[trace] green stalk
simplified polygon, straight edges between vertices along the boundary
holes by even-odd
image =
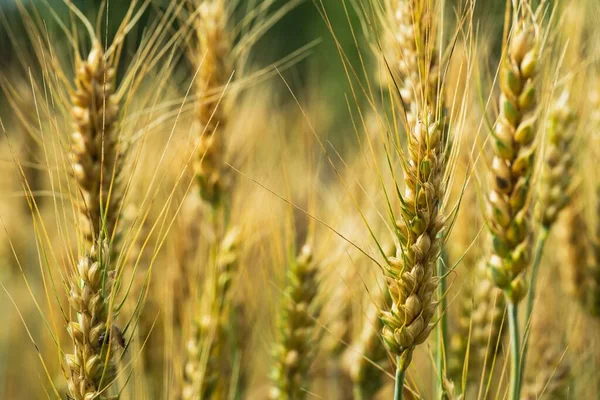
[[[525,322],[527,327],[525,332],[529,331],[529,327],[531,326],[531,317],[534,303],[536,282],[544,247],[549,234],[550,227],[543,226],[538,239],[535,252],[534,259],[532,266],[532,271],[530,285],[527,300],[526,317]],[[523,350],[522,356],[519,369],[519,376],[522,381],[523,376],[528,349],[528,341],[529,335],[526,333],[524,337]]]
[[[509,328],[511,349],[511,361],[510,384],[510,400],[520,400],[520,343],[518,321],[518,312],[517,305],[509,302],[508,309]]]
[[[437,397],[440,400],[444,400],[444,380],[446,375],[444,358],[447,340],[448,325],[447,316],[445,312],[447,304],[445,295],[446,291],[446,282],[444,269],[445,261],[445,253],[443,252],[437,262],[437,275],[440,279],[438,290],[439,306],[438,310],[439,316],[439,322],[436,331],[437,335],[436,346],[436,365],[438,374],[436,383]]]
[[[362,385],[358,383],[354,383],[353,388],[353,400],[363,400],[364,398],[362,387]]]
[[[394,400],[403,400],[403,389],[405,377],[405,369],[404,371],[405,366],[401,365],[400,357],[397,357],[396,376],[395,383],[394,396]]]

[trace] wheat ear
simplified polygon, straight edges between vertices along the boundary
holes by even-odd
[[[524,272],[530,261],[530,227],[528,201],[536,151],[535,138],[537,117],[536,110],[535,72],[538,59],[538,28],[528,18],[522,17],[518,21],[507,47],[505,59],[500,70],[500,115],[495,125],[493,137],[494,153],[492,164],[491,190],[488,199],[488,225],[491,231],[493,250],[489,265],[493,282],[505,291],[510,302],[516,305],[526,293],[526,284]]]
[[[206,309],[194,323],[191,337],[187,344],[182,395],[183,400],[197,400],[207,398],[227,398],[228,380],[231,376],[232,356],[227,346],[231,331],[237,328],[231,325],[232,302],[230,298],[232,296],[231,287],[232,277],[237,273],[236,269],[239,261],[241,235],[239,229],[234,228],[227,233],[220,246],[216,267],[215,276],[210,279],[206,293],[207,298],[202,299]]]
[[[318,347],[316,325],[315,320],[319,314],[319,305],[316,301],[319,285],[317,277],[318,267],[314,261],[311,247],[306,243],[288,272],[288,282],[284,295],[279,324],[279,338],[274,350],[275,362],[271,375],[273,386],[270,393],[270,399],[304,399],[308,393],[306,389],[308,373]]]
[[[72,106],[71,113],[74,123],[75,131],[72,135],[71,147],[72,169],[84,202],[79,206],[80,216],[79,224],[82,232],[91,246],[102,232],[106,238],[112,235],[116,224],[121,195],[118,185],[120,170],[116,164],[121,156],[118,150],[117,123],[120,108],[113,95],[114,89],[115,69],[107,66],[101,44],[95,40],[88,58],[78,63],[75,77],[76,89],[72,95]]]
[[[444,195],[444,173],[446,165],[444,136],[439,122],[434,120],[433,115],[425,115],[425,119],[418,122],[408,137],[409,159],[405,164],[405,177],[406,187],[401,206],[401,217],[397,224],[397,233],[400,244],[395,257],[389,257],[386,272],[387,283],[392,299],[391,310],[382,312],[381,317],[383,322],[382,337],[389,350],[399,358],[398,369],[404,372],[410,363],[414,348],[425,341],[433,327],[431,321],[437,305],[434,296],[438,280],[436,276],[436,263],[440,255],[443,240],[440,234],[445,224],[445,217],[439,212]]]
[[[68,331],[75,345],[74,353],[65,355],[69,371],[67,378],[70,396],[76,400],[106,399],[108,387],[113,383],[116,373],[114,355],[115,351],[112,347],[113,339],[122,344],[123,340],[118,328],[110,322],[115,316],[115,310],[111,310],[114,274],[109,251],[108,238],[113,232],[117,219],[119,198],[119,191],[111,188],[111,182],[118,180],[116,122],[118,117],[118,106],[113,96],[115,70],[107,66],[100,43],[95,40],[88,58],[77,65],[76,78],[76,89],[72,96],[72,116],[76,130],[72,137],[72,158],[74,175],[83,198],[83,203],[79,208],[81,212],[80,222],[81,230],[88,242],[89,253],[80,259],[74,272],[69,276],[70,282],[69,301],[76,314],[76,320],[68,321]]]
[[[547,144],[544,161],[545,167],[542,174],[542,181],[537,212],[537,216],[543,226],[548,229],[553,225],[562,209],[569,203],[571,184],[573,174],[574,156],[571,149],[574,136],[576,115],[569,105],[569,92],[565,90],[553,105],[549,116],[547,130]]]
[[[197,36],[198,48],[195,55],[195,59],[198,71],[195,83],[195,90],[198,96],[195,114],[198,134],[197,139],[197,154],[194,167],[202,198],[215,207],[220,201],[222,194],[226,191],[227,181],[223,162],[226,144],[225,132],[228,121],[227,101],[223,97],[223,91],[233,72],[233,67],[231,59],[232,43],[227,27],[227,17],[223,0],[205,0],[200,3],[195,31]]]

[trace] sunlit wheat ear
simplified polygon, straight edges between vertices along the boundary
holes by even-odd
[[[437,54],[434,50],[435,39],[435,33],[433,29],[434,7],[427,2],[414,0],[388,0],[385,7],[384,30],[382,42],[383,62],[382,70],[389,71],[394,81],[386,83],[392,87],[397,83],[407,117],[409,126],[413,126],[417,122],[419,106],[425,103],[435,106],[437,102],[439,71],[437,64]]]
[[[109,248],[105,241],[101,246],[94,246],[88,254],[80,259],[76,269],[70,277],[69,301],[76,314],[76,321],[69,322],[68,331],[74,343],[74,353],[66,355],[68,388],[71,398],[77,400],[108,399],[107,390],[114,380],[116,375],[116,352],[119,347],[112,344],[123,342],[117,327],[111,325],[111,319],[114,319],[114,310],[110,309],[110,294],[114,279],[114,271],[109,268]]]
[[[385,343],[391,353],[399,357],[399,370],[405,370],[410,363],[414,348],[425,341],[433,327],[431,320],[434,314],[437,303],[434,297],[439,280],[435,273],[437,261],[440,255],[443,239],[441,233],[445,225],[445,219],[440,210],[445,190],[444,174],[446,166],[444,137],[439,122],[430,114],[417,123],[408,137],[408,159],[405,163],[405,183],[406,187],[401,206],[401,217],[397,224],[397,236],[400,244],[395,257],[389,258],[385,273],[392,300],[391,310],[380,313],[383,324],[382,336]]]
[[[195,83],[195,90],[197,97],[197,106],[195,112],[197,147],[197,153],[194,167],[201,195],[206,201],[214,206],[218,204],[228,185],[228,180],[224,163],[224,156],[226,145],[226,131],[230,116],[224,90],[226,85],[233,73],[232,44],[227,25],[227,17],[223,0],[208,0],[200,3],[199,13],[195,27],[198,46],[195,56],[198,71]]]
[[[215,398],[226,398],[229,390],[229,381],[232,377],[233,355],[230,350],[228,339],[232,336],[231,331],[237,329],[232,323],[231,313],[235,312],[231,291],[232,278],[236,275],[240,252],[241,232],[237,229],[232,229],[222,241],[217,259],[214,277],[209,280],[207,289],[201,305],[203,311],[193,325],[193,331],[186,350],[186,361],[184,373],[184,383],[182,391],[182,398],[186,400],[196,400],[218,396]]]
[[[76,131],[72,135],[71,147],[72,169],[83,199],[78,208],[80,215],[79,226],[90,246],[99,236],[100,232],[105,232],[105,236],[113,235],[122,193],[118,188],[120,169],[116,164],[119,158],[117,124],[119,106],[114,99],[114,91],[115,69],[107,66],[101,44],[95,40],[87,59],[78,61],[75,79],[77,87],[72,95],[72,106],[71,113]]]
[[[366,318],[359,336],[346,351],[344,358],[344,368],[348,371],[354,386],[355,398],[371,399],[382,388],[388,363],[388,356],[387,351],[381,339],[381,331],[382,325],[379,314],[382,309],[387,310],[391,301],[388,290],[377,292],[366,314]]]
[[[536,211],[537,217],[546,229],[553,225],[562,209],[568,204],[572,188],[574,156],[571,148],[576,127],[576,114],[569,105],[569,91],[564,91],[560,97],[552,106],[547,124],[547,140],[539,199]]]
[[[315,300],[318,293],[319,285],[317,275],[318,267],[314,260],[311,247],[306,243],[288,272],[288,281],[283,297],[279,318],[277,342],[274,346],[274,366],[271,372],[272,388],[268,398],[281,400],[286,399],[302,399],[307,397],[308,373],[318,347],[318,334],[315,321],[319,314],[319,305]]]
[[[485,261],[481,260],[474,268],[472,282],[467,283],[462,290],[460,301],[460,314],[456,330],[452,336],[450,347],[450,358],[448,364],[449,373],[456,383],[461,381],[466,359],[467,349],[469,349],[468,366],[468,378],[479,379],[484,365],[489,369],[494,359],[501,349],[499,341],[503,332],[503,319],[505,308],[505,303],[502,291],[494,286],[487,274]]]
[[[501,93],[499,101],[500,114],[494,128],[493,138],[494,152],[490,182],[492,188],[488,196],[488,214],[487,219],[492,238],[493,249],[489,264],[493,282],[505,291],[510,302],[517,304],[527,292],[526,276],[524,272],[530,262],[531,253],[530,239],[531,233],[528,201],[531,195],[531,185],[536,149],[535,137],[537,129],[537,97],[535,87],[536,68],[538,60],[539,28],[534,22],[522,16],[517,22],[512,36],[507,45],[505,57],[500,69],[500,85]]]
[[[544,320],[547,316],[535,314],[531,336],[531,358],[528,365],[524,383],[522,400],[552,399],[551,400],[567,399],[573,397],[573,391],[570,387],[571,381],[571,367],[569,357],[570,353],[560,339],[561,331]]]

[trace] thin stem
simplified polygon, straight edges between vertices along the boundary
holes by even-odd
[[[529,335],[527,333],[531,324],[530,318],[531,318],[535,297],[535,290],[539,268],[545,244],[549,234],[550,227],[543,226],[541,231],[536,246],[533,264],[532,265],[532,271],[530,285],[528,293],[525,323],[527,328],[524,337],[523,351],[519,369],[519,376],[522,381],[524,370],[524,366],[526,361],[528,348],[528,339]]]
[[[362,386],[362,384],[358,383],[354,383],[353,388],[353,400],[363,400],[364,398]]]
[[[444,381],[446,373],[445,368],[444,358],[447,340],[448,324],[446,312],[447,301],[445,296],[446,290],[446,283],[444,267],[445,263],[445,253],[443,252],[437,262],[437,275],[440,280],[438,288],[438,292],[439,304],[438,308],[439,318],[439,322],[436,329],[437,333],[436,348],[436,364],[438,376],[436,384],[437,398],[441,400],[444,398]]]
[[[400,360],[400,357],[397,357],[396,376],[394,394],[394,400],[402,400],[403,398],[403,389],[405,377],[405,373],[406,371],[402,368]]]
[[[508,309],[509,328],[511,349],[511,362],[510,385],[511,400],[520,400],[520,343],[518,321],[518,312],[517,305],[509,302]]]

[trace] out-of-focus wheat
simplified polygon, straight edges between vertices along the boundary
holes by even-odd
[[[302,399],[307,396],[308,372],[318,347],[315,320],[318,316],[319,306],[315,300],[318,291],[317,268],[310,245],[306,244],[291,267],[288,274],[288,283],[284,295],[279,324],[279,336],[278,341],[274,348],[275,352],[275,364],[271,374],[273,385],[270,395],[270,399]]]

